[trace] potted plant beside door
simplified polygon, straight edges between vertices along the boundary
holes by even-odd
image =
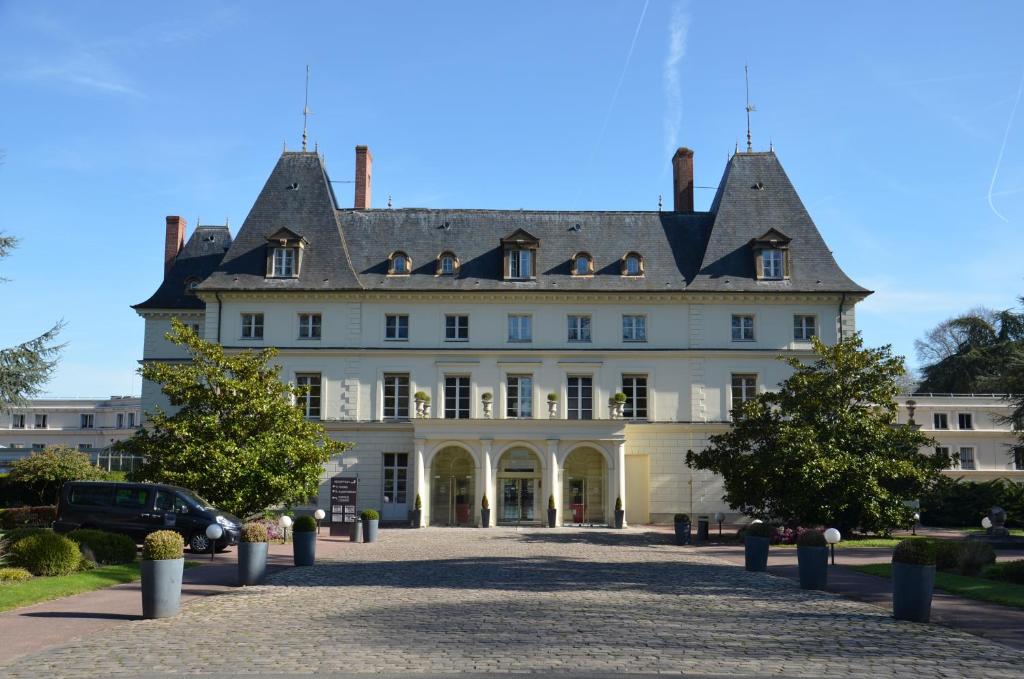
[[[547,515],[548,523],[548,528],[554,528],[556,525],[557,513],[555,501],[553,494],[549,496]]]
[[[681,546],[690,544],[691,532],[691,523],[689,515],[684,513],[674,514],[674,529],[676,544]]]
[[[489,527],[490,513],[489,502],[486,494],[484,494],[481,503],[481,525],[484,529]]]
[[[293,558],[295,566],[312,566],[315,562],[316,540],[316,522],[313,517],[304,515],[296,518],[293,525]]]
[[[363,524],[364,531],[364,543],[372,543],[377,541],[379,520],[380,516],[376,510],[370,509],[366,509],[361,512],[360,516]]]
[[[240,586],[261,584],[265,576],[268,550],[268,532],[266,526],[257,522],[250,522],[243,526],[241,532],[241,541],[238,546],[238,582]]]
[[[624,525],[624,509],[623,509],[621,497],[617,497],[615,503],[614,515],[615,529],[622,529]]]
[[[775,529],[771,526],[759,521],[748,526],[744,529],[745,570],[755,572],[761,572],[766,570],[768,553],[771,540],[775,533]]]
[[[175,531],[161,530],[149,534],[145,539],[142,552],[141,570],[141,584],[143,617],[149,619],[169,617],[175,615],[179,609],[184,561],[183,555],[184,543],[182,536]]]
[[[911,538],[900,541],[894,550],[892,558],[893,614],[895,619],[922,622],[929,622],[936,567],[936,546],[929,540]]]
[[[414,508],[411,514],[411,519],[410,524],[412,528],[421,528],[422,506],[421,496],[417,493],[415,497]]]
[[[827,584],[828,562],[828,551],[827,542],[822,531],[816,530],[808,530],[801,533],[797,539],[797,552],[800,588],[811,590],[824,590]]]

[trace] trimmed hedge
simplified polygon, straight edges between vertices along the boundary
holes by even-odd
[[[34,575],[48,576],[67,575],[78,570],[82,559],[78,546],[75,542],[61,535],[47,531],[19,539],[11,545],[10,552],[11,560],[14,565],[27,569]]]
[[[7,530],[22,527],[38,527],[49,528],[56,519],[56,506],[48,505],[49,506],[20,507],[5,509],[0,509],[0,529]]]
[[[983,570],[983,577],[990,579],[1008,582],[1020,585],[1024,585],[1024,560],[1015,560],[1011,561],[998,562],[989,566]]]
[[[996,554],[994,548],[988,543],[976,541],[965,541],[962,546],[957,565],[957,572],[962,575],[969,576],[977,576],[985,568],[996,562]]]
[[[976,528],[993,506],[1001,507],[1007,511],[1006,527],[1024,527],[1024,486],[1002,479],[980,482],[973,482],[943,476],[920,499],[921,523],[928,526]]]
[[[135,561],[136,553],[136,544],[132,538],[123,534],[90,529],[77,529],[67,534],[68,538],[76,542],[85,556],[90,560],[100,564],[112,564],[131,563]]]
[[[0,585],[27,581],[32,578],[32,574],[27,570],[23,568],[9,567],[4,568],[0,568]]]
[[[304,515],[296,518],[293,525],[293,531],[296,533],[304,533],[315,532],[317,528],[316,520],[312,516]]]
[[[23,538],[42,533],[49,532],[49,528],[25,527],[15,529],[5,533],[0,541],[0,556],[7,554],[14,543]]]
[[[166,560],[171,560],[183,558],[184,546],[184,541],[181,535],[175,531],[164,530],[151,533],[145,537],[142,553],[142,559],[147,561]]]

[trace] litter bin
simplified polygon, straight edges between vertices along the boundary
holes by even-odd
[[[703,515],[698,517],[698,523],[696,541],[699,544],[706,542],[709,536],[709,524],[710,520],[708,516]]]

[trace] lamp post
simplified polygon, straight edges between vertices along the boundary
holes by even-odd
[[[287,544],[287,530],[292,524],[292,520],[290,516],[286,515],[282,515],[279,520],[279,524],[283,530],[283,542]]]
[[[912,535],[916,535],[916,526],[920,520],[920,513],[913,513]]]
[[[831,555],[831,561],[832,565],[835,565],[835,544],[841,541],[841,534],[839,530],[835,528],[829,528],[824,533],[825,540],[830,545]]]
[[[317,509],[314,513],[314,517],[317,523],[317,534],[320,535],[320,521],[324,519],[326,515],[324,509]]]
[[[723,536],[722,535],[722,524],[724,520],[725,516],[722,512],[716,512],[714,515],[714,520],[718,523],[719,533],[719,537]]]
[[[205,531],[206,536],[210,543],[211,561],[213,561],[215,553],[216,543],[223,535],[223,528],[217,523],[213,523],[208,525]]]

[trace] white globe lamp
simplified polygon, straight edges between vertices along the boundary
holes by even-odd
[[[831,553],[831,562],[833,566],[835,563],[835,544],[841,541],[841,534],[839,530],[835,528],[829,528],[824,533],[825,540],[829,544]]]
[[[322,509],[317,509],[314,513],[314,517],[317,523],[317,533],[319,536],[320,530],[320,521],[324,519],[326,515],[325,511]]]
[[[210,546],[211,560],[213,560],[216,548],[216,542],[222,537],[224,532],[222,527],[218,523],[214,523],[207,526],[205,534],[209,541]]]

